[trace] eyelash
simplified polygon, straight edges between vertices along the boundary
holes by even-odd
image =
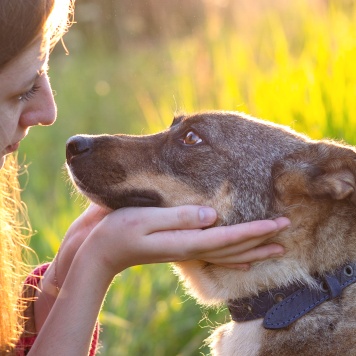
[[[35,84],[30,90],[22,94],[18,97],[18,100],[23,101],[28,101],[39,91],[40,87],[40,86]]]

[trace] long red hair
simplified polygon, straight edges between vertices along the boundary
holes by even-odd
[[[22,256],[26,249],[31,231],[29,226],[25,207],[20,198],[20,187],[18,181],[18,165],[16,155],[6,156],[4,167],[0,171],[0,354],[12,348],[23,329],[21,316],[23,305],[21,298],[22,281],[27,268]],[[38,38],[42,38],[44,45],[44,50],[48,50],[48,43],[51,49],[65,33],[72,19],[74,0],[0,0],[0,73],[6,70],[6,66]],[[1,129],[1,115],[0,117],[0,131]]]

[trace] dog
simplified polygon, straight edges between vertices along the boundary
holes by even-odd
[[[255,263],[246,271],[231,269],[200,261],[174,263],[174,269],[192,296],[205,306],[227,304],[233,320],[216,329],[208,339],[213,355],[271,356],[314,355],[356,355],[356,295],[356,148],[343,143],[329,140],[313,140],[286,127],[260,120],[238,112],[211,111],[187,115],[177,115],[168,129],[157,134],[141,136],[120,135],[74,136],[68,140],[66,149],[67,163],[72,179],[79,190],[96,203],[114,209],[131,206],[145,206],[166,207],[188,204],[213,206],[219,215],[216,225],[227,225],[286,216],[291,220],[291,226],[269,241],[285,246],[285,256]]]

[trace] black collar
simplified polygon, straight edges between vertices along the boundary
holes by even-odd
[[[337,270],[332,274],[327,274],[324,276],[316,276],[315,280],[319,287],[314,289],[313,288],[296,283],[284,288],[278,288],[263,292],[256,296],[251,298],[245,298],[237,300],[229,300],[227,304],[233,320],[237,322],[247,321],[262,318],[264,318],[263,325],[266,329],[278,329],[286,327],[325,301],[338,297],[345,288],[356,281],[356,263],[348,263]]]

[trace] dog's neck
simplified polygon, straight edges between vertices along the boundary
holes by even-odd
[[[262,318],[264,318],[263,326],[268,329],[280,329],[288,326],[319,305],[328,300],[338,297],[345,288],[351,284],[356,282],[356,263],[348,263],[343,266],[331,274],[327,274],[323,276],[315,276],[315,280],[319,288],[313,288],[296,283],[284,288],[277,288],[263,292],[254,297],[228,301],[227,305],[231,314],[233,320],[237,322],[242,322]]]

